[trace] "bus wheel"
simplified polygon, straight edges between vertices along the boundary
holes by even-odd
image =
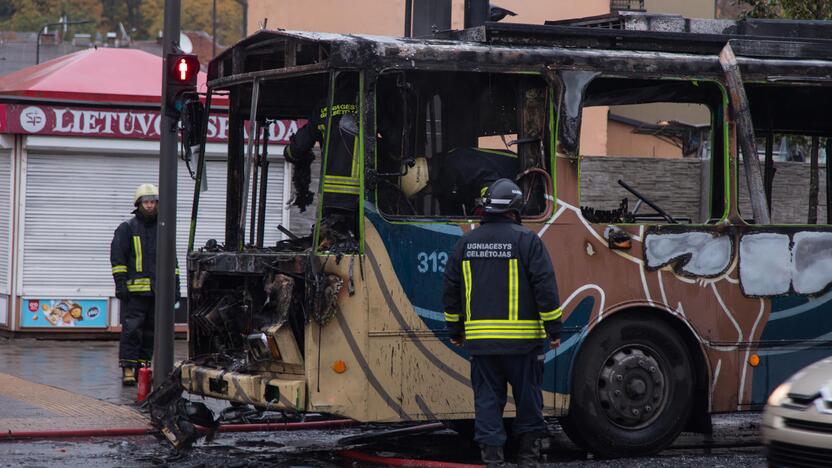
[[[658,452],[672,443],[682,430],[688,419],[692,405],[693,377],[690,355],[681,338],[670,326],[660,320],[639,315],[633,315],[612,319],[591,334],[581,348],[575,363],[568,426],[576,433],[579,443],[598,455],[612,457],[644,455]]]

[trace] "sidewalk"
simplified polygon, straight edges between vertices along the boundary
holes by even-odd
[[[0,432],[138,427],[145,427],[148,423],[147,418],[137,411],[135,404],[136,387],[122,387],[117,360],[118,343],[91,341],[54,341],[17,338],[11,339],[0,338]],[[187,352],[187,342],[178,339],[175,343],[175,359],[184,359]]]

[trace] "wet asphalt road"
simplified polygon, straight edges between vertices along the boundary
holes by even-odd
[[[446,430],[424,435],[387,439],[367,444],[345,447],[337,442],[342,438],[377,429],[381,426],[366,425],[328,430],[257,433],[220,433],[212,443],[199,442],[187,453],[176,453],[167,443],[151,436],[0,442],[0,467],[36,467],[75,466],[87,468],[121,466],[222,467],[273,466],[317,466],[326,467],[352,465],[337,455],[340,450],[353,449],[378,455],[449,461],[460,463],[478,463],[479,457],[471,441]],[[23,339],[7,340],[0,338],[0,371],[43,384],[62,388],[116,404],[130,404],[135,397],[135,388],[121,388],[116,356],[117,342],[66,342]],[[705,439],[700,434],[683,434],[673,448],[651,457],[611,460],[593,459],[570,443],[556,423],[551,424],[545,452],[547,466],[636,467],[756,467],[765,465],[764,449],[759,445],[760,414],[756,413],[715,415],[713,442],[722,446],[740,445],[740,447],[705,450],[701,447]],[[175,343],[176,359],[185,358],[186,343],[179,340]],[[216,412],[227,406],[227,402],[208,399],[209,406]]]
[[[331,430],[258,433],[220,433],[212,443],[198,442],[189,452],[177,453],[164,442],[150,436],[48,441],[24,441],[0,443],[0,466],[30,466],[34,467],[71,466],[96,467],[129,466],[213,467],[310,466],[322,467],[343,466],[370,466],[365,464],[353,464],[337,455],[340,450],[351,449],[382,456],[439,460],[461,463],[478,463],[477,453],[468,442],[460,439],[453,431],[447,430],[425,435],[411,436],[354,446],[342,446],[337,442],[343,437],[379,428],[373,425]],[[695,467],[707,466],[736,468],[765,466],[764,449],[756,444],[759,432],[759,414],[729,414],[715,417],[714,442],[720,444],[741,444],[746,446],[706,450],[698,446],[704,441],[702,435],[684,434],[675,446],[655,456],[629,459],[605,460],[594,459],[573,446],[554,424],[550,429],[555,432],[545,453],[546,466],[615,467]]]

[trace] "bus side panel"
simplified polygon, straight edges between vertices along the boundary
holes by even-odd
[[[368,403],[378,396],[370,392],[368,375],[372,374],[368,362],[368,306],[366,286],[360,275],[353,275],[352,280],[355,293],[349,296],[350,264],[353,263],[353,270],[358,271],[358,256],[344,256],[338,264],[333,257],[321,260],[325,272],[337,275],[344,281],[338,299],[339,311],[322,327],[312,319],[307,323],[305,335],[305,368],[308,384],[310,410],[336,414],[360,420],[368,420]]]

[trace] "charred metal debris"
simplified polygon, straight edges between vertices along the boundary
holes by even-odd
[[[182,450],[190,448],[194,442],[204,435],[208,441],[212,440],[219,426],[219,420],[214,418],[213,412],[203,403],[189,401],[181,396],[183,389],[181,383],[181,368],[177,367],[171,374],[167,380],[149,395],[146,404],[150,414],[151,424],[175,449]],[[199,430],[197,426],[205,429],[204,434]]]

